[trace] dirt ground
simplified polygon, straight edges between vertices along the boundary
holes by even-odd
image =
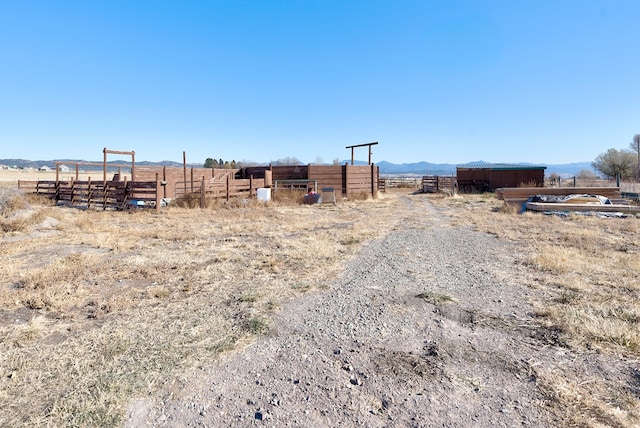
[[[329,289],[292,300],[275,317],[269,332],[246,348],[226,354],[218,361],[192,369],[162,388],[156,395],[131,401],[126,426],[168,426],[177,427],[218,426],[331,427],[335,426],[394,427],[633,426],[633,422],[582,404],[577,400],[570,406],[571,395],[585,392],[570,389],[574,379],[585,385],[597,379],[609,385],[610,391],[592,391],[596,400],[606,401],[619,390],[629,390],[638,399],[637,360],[572,349],[557,330],[544,327],[536,318],[531,300],[545,300],[545,291],[531,286],[532,276],[519,266],[518,247],[491,235],[452,225],[445,209],[438,209],[422,196],[402,196],[405,209],[387,235],[367,245]]]
[[[639,219],[568,219],[521,215],[505,209],[492,195],[445,197],[397,190],[367,201],[342,201],[336,206],[280,205],[235,201],[204,210],[173,208],[158,213],[85,211],[53,206],[21,196],[13,190],[0,192],[1,223],[0,340],[0,426],[153,426],[398,427],[519,426],[632,427],[640,425],[639,311]]]

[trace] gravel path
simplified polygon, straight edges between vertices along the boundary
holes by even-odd
[[[328,291],[312,292],[289,303],[276,315],[270,332],[245,349],[224,356],[212,365],[188,373],[156,397],[132,402],[126,426],[151,426],[192,427],[202,426],[353,427],[555,426],[562,424],[536,376],[537,361],[562,361],[563,355],[550,336],[540,334],[533,321],[527,295],[534,292],[518,283],[513,256],[515,249],[487,234],[455,228],[426,199],[406,197],[407,214],[401,215],[395,227],[384,237],[367,245]]]

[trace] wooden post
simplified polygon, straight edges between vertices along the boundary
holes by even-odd
[[[131,173],[131,182],[136,181],[135,172],[135,151],[131,151],[132,160]]]
[[[354,147],[351,147],[351,165],[354,165]]]
[[[87,188],[87,208],[90,208],[91,202],[91,178],[89,175],[88,179]]]
[[[205,197],[206,193],[205,182],[205,176],[202,176],[201,187],[201,198],[200,205],[201,209],[205,208]]]
[[[194,170],[192,167],[190,170],[191,182],[190,186],[191,188],[191,193],[194,193]]]
[[[157,213],[160,209],[160,186],[161,186],[160,182],[159,173],[156,172],[156,190],[155,194],[156,204],[155,209]]]
[[[166,183],[167,183],[166,170],[166,166],[163,166],[163,181]],[[167,198],[167,185],[169,184],[164,184],[166,185],[163,185],[163,197],[166,198]]]
[[[123,210],[126,206],[127,193],[126,191],[127,187],[127,183],[126,176],[123,184],[121,198],[122,196],[122,204]],[[116,202],[119,202],[117,198],[116,197]]]
[[[376,196],[376,185],[377,181],[375,171],[375,165],[373,164],[371,164],[371,190],[372,198],[375,198]]]
[[[228,201],[230,198],[230,177],[227,173],[226,180],[226,200]]]
[[[249,195],[250,199],[252,197],[254,192],[253,191],[253,174],[251,174],[249,179],[250,183],[249,184]]]
[[[183,169],[184,187],[184,192],[186,195],[187,191],[187,182],[186,163],[186,151],[183,151]]]
[[[106,184],[107,178],[107,150],[106,146],[103,150],[103,183]]]
[[[271,188],[273,184],[272,177],[272,172],[269,168],[269,170],[265,170],[264,185],[267,188]]]

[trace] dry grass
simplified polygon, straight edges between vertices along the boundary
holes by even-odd
[[[409,220],[416,227],[432,227],[423,212],[416,220],[393,193],[374,200],[351,201],[333,205],[300,205],[296,196],[267,203],[239,200],[216,203],[204,210],[175,207],[159,211],[109,212],[75,210],[50,206],[48,201],[27,199],[6,201],[0,219],[4,226],[0,235],[0,383],[0,426],[120,426],[125,406],[132,397],[149,394],[172,379],[181,371],[214,359],[218,354],[243,345],[270,328],[270,317],[287,299],[326,287],[364,243],[393,228],[396,221]],[[640,219],[561,218],[518,213],[489,194],[450,197],[423,194],[450,215],[453,226],[473,227],[519,245],[522,281],[549,297],[534,303],[540,324],[559,331],[573,349],[638,358],[640,353],[639,322]],[[536,375],[560,404],[573,410],[575,426],[593,425],[594,419],[610,425],[632,426],[640,414],[637,397],[631,389],[612,388],[601,380],[571,378],[551,368],[533,367]],[[449,296],[425,294],[419,297],[441,302]],[[16,220],[16,213],[28,213],[25,220]]]
[[[135,395],[146,395],[175,377],[178,372],[215,358],[219,353],[244,345],[270,328],[270,316],[286,300],[325,286],[341,272],[345,262],[358,251],[359,244],[379,235],[394,218],[398,200],[394,196],[335,205],[301,205],[289,200],[266,203],[239,200],[217,203],[204,210],[174,207],[157,212],[109,212],[68,209],[13,195],[18,199],[6,200],[0,219],[7,225],[0,236],[0,279],[0,426],[115,426],[121,424],[125,406]],[[17,212],[29,212],[21,224],[12,217]]]
[[[472,225],[475,229],[496,235],[499,239],[517,243],[521,251],[518,257],[523,268],[520,273],[523,282],[540,291],[544,299],[533,302],[540,324],[561,333],[563,341],[579,352],[596,352],[636,359],[640,356],[640,245],[640,218],[600,218],[575,215],[565,218],[534,213],[518,214],[518,208],[505,206],[503,202],[489,195],[466,195],[455,198],[434,198],[433,202],[449,213],[454,223],[460,226]],[[621,385],[614,387],[600,379],[569,378],[552,370],[539,370],[538,376],[558,402],[574,412],[572,418],[576,426],[636,426],[640,418],[640,404],[637,399],[637,390]]]

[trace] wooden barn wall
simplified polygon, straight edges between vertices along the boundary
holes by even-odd
[[[457,179],[459,182],[476,181],[485,181],[489,183],[489,187],[491,191],[501,187],[518,187],[523,184],[531,185],[533,183],[537,186],[544,186],[544,170],[537,169],[535,170],[503,170],[481,169],[457,169]]]
[[[309,165],[308,168],[309,174],[308,178],[318,180],[318,192],[323,188],[332,187],[334,190],[337,197],[345,193],[345,176],[344,172],[346,167],[345,165]]]
[[[176,185],[185,187],[184,178],[184,169],[181,167],[160,167],[136,167],[135,172],[135,177],[136,181],[155,181],[156,173],[158,173],[161,180],[166,182],[161,193],[161,197],[176,198]],[[219,177],[228,174],[232,176],[238,171],[237,169],[187,168],[186,172],[187,176],[187,192],[191,192],[191,181],[200,182],[202,179],[209,180],[215,177]],[[194,185],[194,191],[195,187],[199,187]]]
[[[346,164],[345,169],[347,196],[365,193],[376,195],[378,190],[379,169],[376,165],[362,166],[354,166]]]
[[[308,179],[308,166],[304,165],[295,165],[290,166],[271,166],[272,174],[272,179],[275,180],[298,179]]]
[[[318,180],[318,189],[320,190],[324,187],[333,187],[337,195],[377,194],[378,189],[379,169],[376,165],[356,166],[346,165],[308,165],[286,166],[271,166],[272,180],[301,179]],[[264,170],[269,167],[244,168],[238,175],[238,169],[187,168],[187,193],[191,192],[192,180],[193,178],[193,191],[199,191],[202,178],[211,183],[217,182],[207,189],[215,192],[220,190],[214,187],[226,186],[226,179],[227,175],[240,186],[240,179],[235,177],[245,176],[247,180],[252,174],[257,181],[264,184],[264,180],[259,181],[264,175]],[[135,173],[137,181],[155,181],[157,172],[159,179],[167,183],[161,189],[161,197],[176,198],[176,186],[181,186],[178,193],[184,193],[184,169],[180,167],[137,167]]]

